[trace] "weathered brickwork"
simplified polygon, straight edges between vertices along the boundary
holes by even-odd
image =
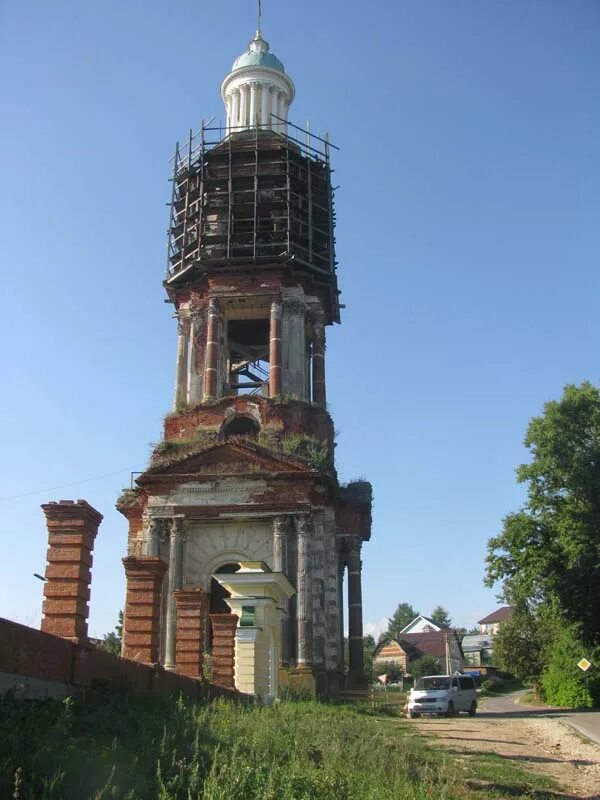
[[[0,671],[5,677],[5,684],[9,676],[31,678],[63,686],[65,695],[72,692],[73,688],[85,688],[98,679],[125,683],[137,692],[164,694],[179,692],[194,698],[210,698],[220,696],[236,698],[240,696],[237,692],[205,683],[189,677],[165,670],[161,667],[137,663],[85,644],[80,644],[0,618]]]
[[[239,617],[233,614],[211,614],[210,619],[212,627],[213,637],[212,666],[212,682],[216,685],[231,689],[235,688],[235,633]]]
[[[71,639],[76,642],[85,642],[87,635],[88,603],[90,596],[91,570],[93,559],[92,554],[95,538],[103,516],[84,500],[72,501],[63,500],[58,503],[52,502],[42,506],[47,522],[49,547],[47,553],[46,581],[44,591],[43,615],[41,629],[46,632]]]
[[[202,676],[204,650],[207,645],[205,634],[208,619],[209,596],[202,588],[188,591],[179,590],[174,593],[177,615],[176,652],[176,672],[198,678]]]
[[[159,659],[160,631],[160,608],[162,587],[167,564],[158,557],[146,556],[129,556],[123,559],[127,581],[127,588],[123,635],[123,657],[146,663],[157,663]]]

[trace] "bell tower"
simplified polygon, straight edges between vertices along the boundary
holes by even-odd
[[[165,421],[162,441],[155,447],[149,468],[138,477],[136,489],[123,493],[117,505],[129,520],[128,593],[124,630],[124,655],[136,658],[136,647],[148,657],[147,639],[154,641],[153,657],[169,668],[178,670],[179,641],[186,640],[185,615],[178,608],[178,597],[198,597],[194,669],[214,645],[214,633],[230,611],[218,576],[251,561],[286,577],[296,592],[282,612],[278,657],[287,674],[308,676],[318,695],[333,695],[345,684],[362,684],[361,545],[371,534],[371,485],[363,481],[340,486],[335,472],[333,424],[326,407],[325,349],[326,329],[341,320],[336,270],[331,155],[334,145],[287,120],[296,88],[258,29],[245,52],[236,59],[220,87],[227,118],[223,126],[205,122],[176,146],[173,158],[167,269],[164,286],[177,321],[177,350],[173,408]],[[133,587],[146,565],[153,594],[152,604],[140,616]],[[343,580],[348,569],[349,676],[343,674]]]

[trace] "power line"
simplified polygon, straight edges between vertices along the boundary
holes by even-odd
[[[47,493],[60,489],[82,484],[123,473],[124,472],[130,472],[126,469],[121,469],[116,471],[111,472],[84,479],[63,484],[40,490],[30,491],[10,496],[0,497],[0,501],[6,501],[18,499],[24,497]]]

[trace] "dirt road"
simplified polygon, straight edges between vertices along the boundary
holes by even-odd
[[[423,718],[412,722],[423,735],[437,739],[435,743],[460,759],[472,754],[496,754],[522,768],[553,778],[566,794],[561,797],[600,800],[600,746],[585,740],[561,723],[561,717],[569,716],[568,712],[515,705],[518,693],[496,699],[483,701],[475,718],[462,715],[452,718]]]

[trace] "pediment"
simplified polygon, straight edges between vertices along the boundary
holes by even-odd
[[[242,441],[231,441],[201,449],[197,452],[185,452],[179,459],[175,456],[166,463],[152,467],[140,476],[142,480],[146,476],[237,474],[246,473],[250,475],[284,473],[310,474],[314,472],[309,465],[295,458],[278,453],[250,442]]]

